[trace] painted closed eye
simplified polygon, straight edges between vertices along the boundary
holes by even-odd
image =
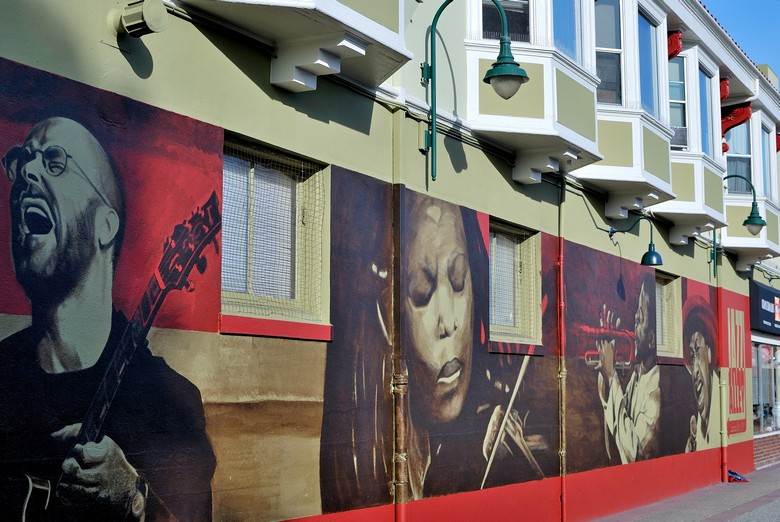
[[[448,266],[448,276],[451,285],[454,291],[460,292],[464,289],[466,277],[468,270],[465,255],[461,253],[458,253],[451,257]]]
[[[409,296],[414,306],[419,307],[427,305],[432,296],[436,286],[436,281],[435,276],[426,269],[417,269],[411,274],[411,278],[408,289]]]

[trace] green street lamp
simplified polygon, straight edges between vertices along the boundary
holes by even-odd
[[[485,75],[483,81],[490,84],[498,95],[505,99],[510,99],[529,78],[525,70],[515,61],[511,51],[511,41],[509,37],[507,16],[504,9],[499,0],[492,0],[498,11],[501,22],[500,47],[496,61]],[[429,126],[425,136],[425,151],[430,151],[431,165],[431,180],[436,181],[437,165],[437,147],[436,136],[437,122],[436,93],[436,30],[439,19],[443,11],[455,0],[445,0],[435,13],[430,30],[430,63],[426,62],[421,64],[422,82],[425,86],[430,85],[430,97]]]
[[[647,251],[641,258],[640,264],[646,266],[659,266],[663,265],[662,257],[655,247],[653,239],[653,234],[652,219],[646,215],[642,215],[631,225],[624,229],[615,229],[614,227],[610,227],[609,234],[611,240],[616,233],[625,233],[630,231],[636,227],[641,220],[647,220],[651,222],[650,233],[650,240]]]
[[[728,175],[723,178],[724,181],[730,178],[739,178],[746,182],[750,188],[753,198],[750,215],[743,221],[743,224],[753,236],[757,236],[761,231],[764,226],[766,226],[766,222],[760,215],[756,199],[756,193],[753,185],[747,177],[740,175],[732,174],[734,175]]]

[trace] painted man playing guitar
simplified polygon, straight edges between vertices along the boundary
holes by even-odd
[[[196,387],[149,352],[145,337],[167,291],[183,287],[192,268],[206,269],[201,249],[212,241],[220,224],[216,194],[189,221],[177,226],[166,244],[160,268],[151,279],[140,305],[130,321],[112,307],[113,274],[124,234],[124,203],[120,184],[105,151],[94,135],[77,122],[64,118],[51,118],[34,125],[22,146],[11,148],[2,163],[11,184],[11,246],[16,277],[32,304],[32,325],[0,342],[0,474],[0,498],[5,520],[211,520],[211,480],[216,462],[206,434],[202,401]]]

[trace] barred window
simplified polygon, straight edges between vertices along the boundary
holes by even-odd
[[[490,334],[491,340],[529,344],[541,344],[541,267],[540,238],[538,233],[497,223],[491,223],[490,238]]]
[[[657,355],[661,356],[679,358],[683,358],[682,333],[682,314],[680,278],[656,271],[656,333]]]
[[[222,313],[290,320],[319,321],[324,320],[321,307],[323,261],[322,242],[325,211],[325,192],[321,165],[268,148],[237,143],[225,144],[223,169],[222,284]]]

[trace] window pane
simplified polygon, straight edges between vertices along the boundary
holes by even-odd
[[[657,53],[656,50],[656,28],[644,14],[640,11],[638,26],[639,50],[640,72],[640,86],[642,107],[647,112],[658,117]]]
[[[686,117],[685,104],[673,102],[670,105],[670,113],[671,123],[672,127],[677,128],[681,128],[686,127]]]
[[[730,156],[727,159],[727,175],[740,175],[746,177],[747,179],[751,179],[750,159]],[[752,193],[746,181],[738,178],[731,178],[727,180],[728,186],[728,191],[731,193]]]
[[[748,122],[747,122],[729,130],[726,134],[725,138],[729,148],[728,154],[737,154],[750,155],[750,138]]]
[[[517,271],[516,252],[516,240],[503,234],[491,233],[491,242],[490,301],[491,305],[490,314],[490,323],[505,326],[515,326],[515,293],[516,283],[515,279]]]
[[[288,299],[294,298],[294,259],[295,231],[294,227],[295,205],[295,181],[290,177],[275,170],[257,165],[254,172],[254,187],[252,217],[252,256],[251,291],[256,295]]]
[[[530,42],[529,17],[529,4],[528,0],[502,0],[501,4],[505,8],[508,24],[509,36],[512,41],[526,42]],[[492,0],[483,1],[482,11],[483,29],[483,38],[490,39],[499,39],[501,28],[499,13]]]
[[[596,0],[595,8],[596,30],[596,47],[614,49],[621,49],[621,37],[620,4],[619,0]]]
[[[597,97],[599,102],[603,103],[622,104],[621,81],[621,54],[617,53],[603,52],[597,52],[597,73],[601,81],[597,89]]]
[[[555,47],[574,60],[579,62],[578,41],[578,30],[576,0],[553,0],[553,27]]]
[[[685,82],[685,70],[684,72],[685,65],[683,57],[677,56],[669,61],[669,82],[678,82],[684,84]]]
[[[247,292],[247,231],[248,187],[250,167],[249,162],[225,153],[223,167],[223,202],[222,225],[222,264],[221,283],[223,291],[236,292]]]
[[[710,90],[711,78],[701,68],[699,71],[699,91],[701,138],[702,140],[701,145],[703,153],[711,157],[713,152],[712,133],[711,100]]]
[[[771,162],[770,158],[771,150],[771,136],[770,131],[762,127],[762,158],[763,176],[764,196],[774,199],[771,187]]]

